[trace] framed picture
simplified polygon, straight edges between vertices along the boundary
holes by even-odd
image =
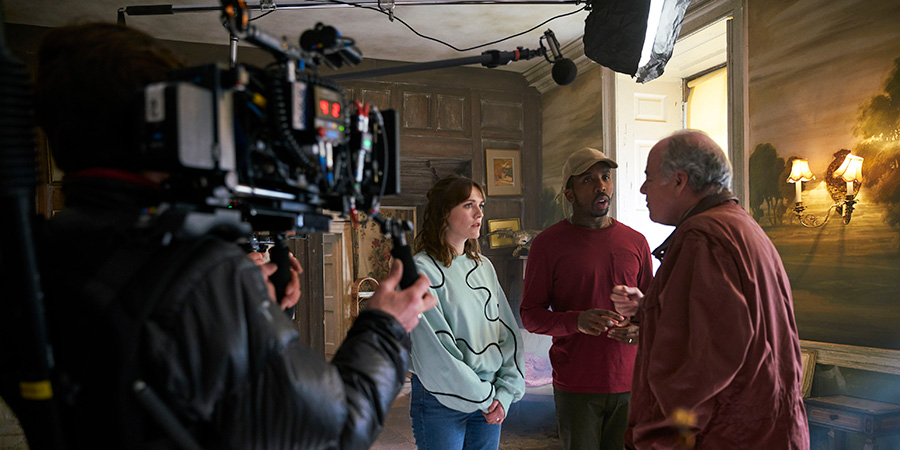
[[[513,218],[509,219],[496,219],[488,221],[488,233],[495,233],[489,235],[489,239],[490,248],[498,248],[515,246],[517,245],[513,235],[514,232],[520,230],[520,223],[519,218]]]
[[[817,350],[801,349],[801,354],[802,376],[801,382],[802,398],[807,398],[810,394],[817,357]]]
[[[520,150],[485,149],[486,160],[487,182],[487,195],[499,196],[510,195],[522,195],[521,167]]]
[[[353,238],[353,249],[355,268],[354,279],[367,277],[371,277],[377,280],[383,280],[390,273],[392,241],[384,237],[378,224],[369,219],[364,225],[360,224],[354,227],[355,231]],[[395,218],[412,222],[414,229],[416,222],[416,207],[400,207],[392,206],[390,207],[382,207],[379,212],[380,216],[387,218]],[[413,244],[416,230],[406,232],[407,243]]]

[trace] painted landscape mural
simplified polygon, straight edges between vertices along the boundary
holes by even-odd
[[[883,348],[900,349],[900,25],[900,0],[879,1],[753,0],[748,8],[750,93],[749,209],[779,249],[792,283],[797,321],[801,339]],[[848,184],[833,174],[849,153],[863,158],[862,179],[850,185],[858,194],[849,223],[845,224],[840,215]],[[815,180],[802,183],[803,221],[812,227],[804,227],[795,211],[795,185],[786,181],[796,158],[806,159]]]

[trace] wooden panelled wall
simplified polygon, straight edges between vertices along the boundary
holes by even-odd
[[[426,192],[437,180],[451,173],[464,174],[483,184],[486,180],[485,149],[512,149],[521,151],[523,194],[514,196],[491,196],[486,199],[485,221],[492,219],[520,218],[523,228],[536,226],[538,203],[532,199],[538,198],[540,191],[541,169],[540,94],[527,86],[522,75],[503,71],[473,68],[456,68],[386,77],[380,80],[352,81],[343,83],[349,98],[371,103],[381,109],[393,109],[398,112],[400,131],[401,179],[402,194],[384,201],[385,206],[417,206],[417,220],[421,221]],[[498,256],[510,254],[510,249],[485,250],[485,254]]]
[[[482,234],[486,233],[488,220],[519,218],[523,229],[536,229],[538,224],[541,181],[541,99],[537,90],[527,86],[524,77],[516,73],[478,68],[455,68],[385,77],[377,80],[344,82],[348,97],[373,104],[381,109],[397,110],[400,130],[401,182],[401,195],[383,200],[385,206],[416,206],[417,230],[421,225],[427,191],[437,180],[452,173],[469,176],[483,185],[487,180],[485,165],[485,149],[511,149],[520,151],[522,175],[522,195],[508,196],[488,196],[486,203]],[[515,313],[521,300],[522,280],[522,261],[511,257],[512,248],[490,249],[486,239],[482,239],[482,250],[492,261]]]

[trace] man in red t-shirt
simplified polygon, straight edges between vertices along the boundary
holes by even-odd
[[[526,265],[524,292],[520,313],[524,327],[531,332],[553,336],[553,343],[549,353],[553,369],[554,396],[560,438],[566,450],[621,450],[627,419],[637,340],[637,327],[628,323],[627,318],[615,312],[610,296],[613,286],[620,285],[648,287],[652,277],[652,263],[648,244],[643,235],[610,217],[608,213],[614,189],[610,171],[618,165],[598,149],[584,148],[570,155],[563,168],[564,196],[572,208],[572,215],[543,231],[533,240]]]

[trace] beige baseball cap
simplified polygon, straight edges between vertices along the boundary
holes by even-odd
[[[564,190],[571,176],[581,174],[587,171],[590,167],[599,162],[604,162],[614,169],[618,167],[617,163],[599,150],[586,147],[572,153],[567,159],[563,168],[563,186],[561,190]]]

